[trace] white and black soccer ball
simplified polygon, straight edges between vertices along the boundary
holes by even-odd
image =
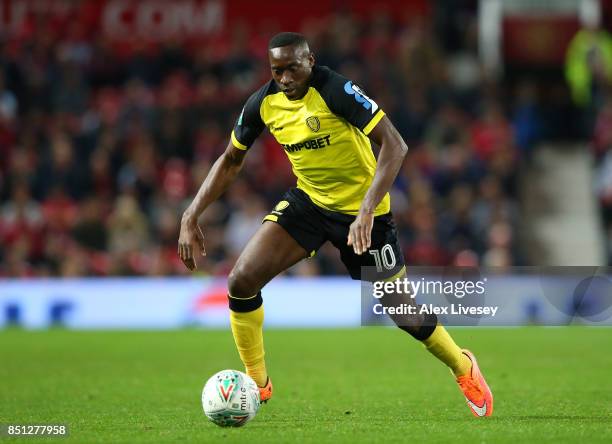
[[[259,390],[254,380],[243,372],[229,369],[220,371],[212,376],[206,383],[202,392],[202,403],[205,415],[214,423],[222,427],[238,427],[242,426],[255,417],[260,405],[260,399]]]

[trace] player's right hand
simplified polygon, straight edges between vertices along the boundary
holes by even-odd
[[[186,267],[191,271],[195,270],[197,267],[197,263],[195,259],[195,251],[199,250],[202,256],[206,255],[204,244],[204,238],[202,230],[196,220],[186,219],[182,219],[178,244],[178,255]]]

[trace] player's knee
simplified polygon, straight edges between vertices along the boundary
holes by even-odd
[[[240,268],[234,267],[228,277],[228,292],[233,298],[240,299],[246,299],[251,297],[258,293],[260,289],[256,287],[253,279]]]
[[[252,279],[235,267],[230,274],[228,278],[228,296],[229,308],[234,312],[250,312],[259,308],[263,302],[259,289],[255,288],[255,285]]]

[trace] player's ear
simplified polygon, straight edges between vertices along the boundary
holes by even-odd
[[[312,68],[314,66],[315,62],[315,57],[313,52],[311,51],[308,56],[308,62],[310,67]]]

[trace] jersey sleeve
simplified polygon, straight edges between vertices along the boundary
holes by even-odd
[[[234,147],[243,150],[248,150],[263,130],[265,126],[261,118],[260,109],[262,98],[261,91],[257,91],[247,100],[235,125],[231,134],[231,140]]]
[[[382,118],[385,114],[375,101],[368,97],[362,89],[350,80],[339,74],[330,70],[328,76],[322,87],[322,94],[331,111],[362,131],[365,135],[369,134]]]

